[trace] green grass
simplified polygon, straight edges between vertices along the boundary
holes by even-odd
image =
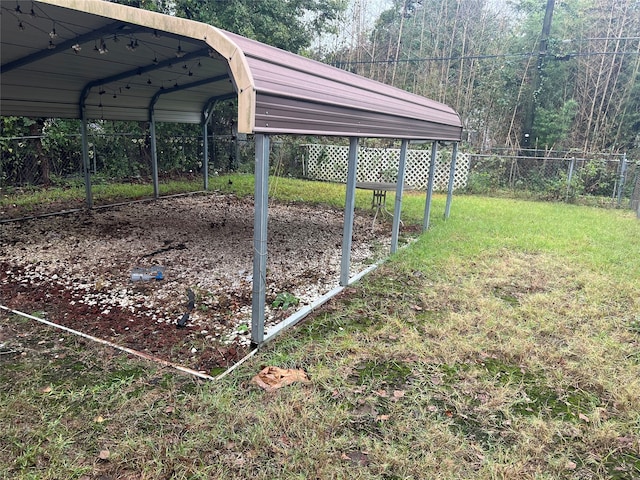
[[[431,230],[362,281],[267,346],[224,380],[216,383],[200,381],[15,317],[0,314],[0,478],[271,479],[640,479],[640,241],[640,223],[631,212],[471,196],[455,196],[450,220],[443,221],[444,197],[435,196]],[[345,186],[280,179],[270,183],[276,201],[302,201],[343,207]],[[312,381],[265,394],[250,379],[265,365],[305,369]],[[253,192],[252,176],[214,178],[212,189],[245,196]],[[412,192],[403,201],[405,223],[421,224],[425,195]],[[358,208],[369,207],[370,192],[358,192]]]

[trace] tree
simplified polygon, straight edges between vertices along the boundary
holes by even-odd
[[[311,45],[314,38],[326,31],[332,31],[334,23],[347,6],[347,0],[175,0],[114,0],[120,3],[161,12],[210,24],[223,29],[296,53],[300,52]]]

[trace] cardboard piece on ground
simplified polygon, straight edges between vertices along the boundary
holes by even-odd
[[[268,392],[274,391],[282,387],[295,382],[300,382],[307,383],[310,381],[307,375],[303,370],[295,369],[284,369],[273,366],[267,366],[252,378],[252,382],[256,384]]]

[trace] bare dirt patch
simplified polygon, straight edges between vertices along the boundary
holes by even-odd
[[[228,365],[246,353],[250,340],[253,240],[253,200],[220,194],[210,194],[170,198],[0,225],[0,304],[28,313],[36,313],[53,322],[207,373]],[[303,306],[338,285],[343,223],[343,211],[335,208],[293,204],[271,203],[269,209],[267,279],[267,305],[285,291],[298,298]],[[372,227],[371,215],[357,214],[354,226],[352,257],[352,275],[388,253],[390,227],[379,222]],[[131,281],[131,271],[137,267],[159,266],[164,267],[164,280]],[[267,308],[267,328],[293,312]],[[188,311],[189,315],[185,328],[177,328],[177,323]]]

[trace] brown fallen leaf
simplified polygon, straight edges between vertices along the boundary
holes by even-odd
[[[584,421],[588,423],[590,422],[590,421],[589,417],[582,413],[579,413],[579,418]]]
[[[268,392],[270,392],[295,382],[300,382],[307,383],[310,381],[307,375],[303,370],[295,369],[284,369],[273,366],[266,367],[255,376],[253,377],[251,381]]]
[[[575,462],[571,461],[567,461],[565,465],[565,468],[569,470],[574,470],[577,468],[577,464]]]
[[[110,453],[108,449],[104,449],[100,451],[98,457],[102,460],[108,460],[110,456]]]
[[[104,418],[101,416],[99,415],[95,417],[94,420],[95,423],[100,423],[104,422]]]
[[[175,407],[171,406],[167,406],[164,411],[165,413],[170,414],[175,412]]]
[[[399,399],[405,396],[405,391],[403,390],[395,390],[394,389],[393,394],[394,399]]]
[[[42,394],[43,393],[51,393],[52,391],[52,387],[50,386],[48,386],[41,389]]]

